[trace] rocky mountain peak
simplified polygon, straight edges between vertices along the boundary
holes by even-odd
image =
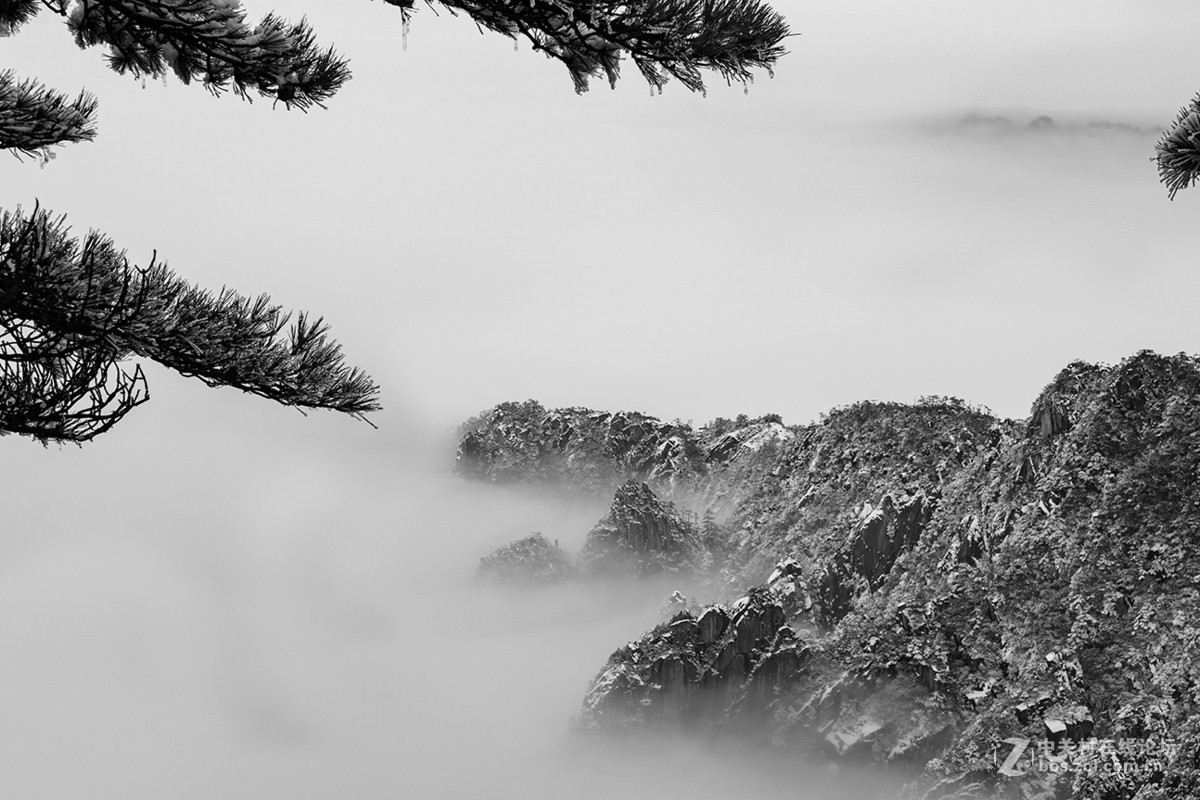
[[[663,503],[645,482],[631,480],[621,485],[616,491],[609,513],[589,533],[580,557],[581,567],[591,573],[631,572],[643,575],[666,571],[692,570],[700,567],[705,557],[705,550],[695,523],[684,519],[670,503]]]
[[[610,513],[589,535],[589,558],[663,569],[699,544],[713,579],[711,605],[679,614],[613,654],[586,694],[580,727],[628,731],[630,726],[748,733],[763,743],[855,763],[873,762],[910,776],[909,797],[1064,797],[1154,800],[1200,796],[1200,625],[1200,358],[1143,352],[1112,366],[1072,363],[1038,395],[1026,420],[1003,420],[951,398],[926,398],[912,405],[869,402],[834,410],[813,425],[787,429],[770,419],[719,421],[691,433],[677,428],[687,466],[662,482],[645,475],[619,487]],[[1061,766],[1001,774],[994,753],[1018,739]],[[630,463],[584,455],[571,439],[566,448],[583,463],[605,463],[627,479]],[[670,500],[704,515],[698,538]],[[1092,741],[1118,743],[1097,761]]]

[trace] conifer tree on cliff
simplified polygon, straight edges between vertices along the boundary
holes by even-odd
[[[0,211],[0,434],[19,433],[46,441],[86,441],[108,430],[148,397],[145,375],[129,358],[146,357],[213,386],[228,385],[295,407],[334,409],[360,418],[378,408],[378,388],[363,372],[346,366],[323,321],[300,314],[294,322],[265,296],[252,300],[227,289],[216,295],[189,285],[155,257],[144,267],[133,265],[113,242],[98,232],[73,237],[63,218],[35,205],[32,211]],[[346,61],[331,48],[321,47],[307,22],[292,23],[272,14],[252,24],[237,0],[0,0],[0,37],[14,35],[39,12],[60,16],[79,47],[102,46],[110,68],[138,79],[173,74],[185,84],[200,83],[213,93],[231,92],[247,100],[259,95],[292,110],[322,105],[351,77]],[[589,78],[605,76],[615,84],[623,57],[630,58],[654,89],[674,77],[690,90],[704,90],[701,70],[712,70],[728,81],[749,81],[754,69],[769,69],[782,54],[788,27],[780,16],[757,0],[439,0],[448,11],[468,14],[481,28],[528,41],[537,50],[565,65],[578,92],[586,90]],[[97,101],[85,91],[74,98],[10,70],[0,70],[0,149],[47,161],[55,146],[93,139]],[[398,9],[407,30],[414,0],[384,0]]]

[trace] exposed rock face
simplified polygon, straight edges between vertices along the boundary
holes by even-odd
[[[669,423],[637,412],[607,412],[581,408],[548,410],[532,400],[500,405],[463,424],[456,460],[460,475],[489,482],[546,485],[592,497],[609,496],[625,481],[639,480],[671,499],[712,508],[724,516],[756,482],[754,476],[774,463],[778,450],[795,438],[795,432],[774,418],[719,420],[699,430],[680,422]]]
[[[824,623],[831,624],[847,614],[855,598],[857,587],[865,585],[868,590],[878,589],[899,556],[914,547],[931,518],[935,503],[929,500],[921,490],[912,496],[904,495],[897,502],[891,494],[884,495],[878,509],[866,504],[852,530],[844,549],[832,556],[818,579],[818,594]]]
[[[557,542],[551,543],[540,533],[535,532],[529,536],[499,548],[489,555],[480,559],[478,574],[484,579],[513,583],[540,583],[557,581],[575,575],[576,569],[570,556],[558,546]]]
[[[706,553],[695,526],[683,520],[673,507],[662,503],[646,483],[630,480],[617,490],[609,514],[590,531],[580,556],[580,568],[591,574],[609,574],[630,573],[645,575],[666,571],[693,571],[703,569]]]
[[[614,654],[587,693],[581,720],[586,728],[679,726],[700,731],[750,730],[776,746],[826,753],[830,758],[886,763],[911,775],[913,797],[1067,797],[1139,800],[1200,797],[1200,467],[1200,359],[1141,353],[1113,367],[1072,363],[1037,398],[1026,421],[1003,421],[954,401],[851,405],[750,456],[726,437],[731,430],[698,439],[706,455],[696,473],[696,510],[722,509],[704,537],[721,573],[712,598],[727,601],[659,627]],[[1014,737],[1060,749],[1059,756],[1082,759],[1084,748],[1062,749],[1088,737],[1133,742],[1115,755],[1054,771],[1019,765],[1025,775],[1005,776],[996,770]],[[1154,753],[1153,769],[1138,768]]]
[[[708,607],[697,617],[685,612],[614,653],[587,693],[579,722],[584,728],[623,729],[632,724],[682,726],[688,728],[729,727],[762,717],[773,698],[806,665],[809,651],[786,624],[783,607],[769,590],[755,590],[728,609],[718,605]]]
[[[609,413],[582,408],[547,410],[532,400],[521,403],[505,403],[465,424],[458,448],[456,469],[465,476],[497,483],[518,483],[550,485],[591,495],[609,495],[625,480],[634,479],[664,486],[693,479],[704,471],[703,450],[690,426],[662,421],[636,412]]]
[[[707,462],[723,463],[736,459],[740,454],[755,453],[770,445],[786,444],[795,438],[795,433],[779,422],[758,422],[734,429],[715,438],[708,450],[705,458]]]
[[[727,612],[721,606],[713,606],[706,609],[698,618],[698,636],[702,644],[711,644],[719,640],[728,627],[729,619]]]

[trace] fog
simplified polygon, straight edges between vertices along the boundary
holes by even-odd
[[[112,432],[86,448],[43,448],[14,436],[1,440],[5,514],[0,546],[0,741],[0,796],[28,798],[146,798],[645,797],[812,796],[815,776],[792,759],[722,753],[707,746],[630,741],[626,746],[580,742],[568,732],[586,686],[613,650],[659,621],[670,584],[573,585],[526,591],[477,585],[473,578],[480,554],[535,529],[575,551],[602,508],[460,481],[448,473],[450,442],[443,436],[419,437],[420,425],[378,431],[326,414],[304,418],[261,400],[204,387],[157,371],[155,400]]]
[[[674,84],[654,99],[631,65],[614,92],[600,85],[580,98],[561,66],[497,36],[481,36],[469,20],[420,10],[402,51],[399,14],[384,3],[307,0],[287,5],[255,0],[252,13],[306,14],[319,35],[350,58],[355,77],[324,109],[299,115],[169,82],[142,84],[104,70],[100,51],[79,51],[48,13],[2,45],[10,65],[70,94],[86,87],[101,99],[98,140],[64,149],[47,168],[0,159],[0,208],[35,202],[67,215],[77,232],[101,229],[143,265],[154,251],[188,279],[214,289],[224,285],[326,316],[350,358],[382,383],[389,409],[408,403],[452,423],[499,401],[534,397],[547,405],[635,409],[673,420],[778,412],[789,422],[807,422],[837,404],[944,394],[987,405],[1003,416],[1023,416],[1042,387],[1072,359],[1114,362],[1144,347],[1170,353],[1194,348],[1194,224],[1200,192],[1168,201],[1151,162],[1157,132],[1198,89],[1190,59],[1200,9],[1194,1],[1001,0],[811,0],[774,3],[796,31],[772,81],[762,76],[746,94],[712,76],[707,99]],[[1010,118],[1013,129],[994,136],[960,120]],[[1027,128],[1041,115],[1059,123],[1053,130]]]
[[[99,51],[80,52],[47,13],[5,43],[6,64],[71,94],[86,86],[101,97],[98,141],[65,149],[44,169],[7,158],[0,163],[0,207],[43,205],[112,236],[141,265],[156,251],[186,278],[325,314],[350,357],[384,385],[380,432],[330,415],[300,416],[263,401],[151,371],[152,401],[91,446],[44,450],[19,437],[0,438],[0,797],[32,798],[716,797],[865,795],[864,786],[823,786],[825,772],[786,758],[724,754],[687,744],[581,747],[566,734],[585,687],[610,652],[657,621],[669,585],[562,587],[533,594],[480,588],[471,581],[479,556],[535,529],[574,548],[602,510],[462,483],[450,477],[445,427],[504,399],[642,411],[671,419],[779,412],[792,424],[852,401],[953,394],[1016,417],[1070,359],[1115,361],[1145,346],[1172,353],[1195,344],[1194,192],[1168,204],[1150,161],[1156,132],[1197,89],[1190,61],[1194,0],[953,3],[947,0],[778,3],[798,33],[773,80],[760,80],[747,95],[713,77],[708,100],[673,86],[652,101],[632,69],[617,89],[576,97],[562,68],[499,37],[480,37],[469,20],[422,12],[402,53],[398,15],[383,3],[255,3],[252,11],[308,15],[320,37],[351,57],[356,77],[324,110],[300,116],[178,85],[140,84],[104,70]]]

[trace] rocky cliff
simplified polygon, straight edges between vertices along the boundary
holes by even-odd
[[[633,573],[639,575],[649,575],[661,572],[701,572],[705,570],[708,556],[694,525],[682,519],[671,504],[663,504],[645,482],[629,481],[616,490],[610,513],[589,532],[580,556],[581,570],[591,574]]]
[[[1162,798],[1200,795],[1200,360],[1142,352],[1113,367],[1072,363],[1036,399],[1026,421],[1000,420],[960,402],[938,398],[910,406],[867,402],[832,412],[816,425],[784,429],[754,449],[743,446],[778,421],[695,430],[672,427],[688,456],[668,472],[571,445],[577,438],[546,440],[541,423],[526,426],[537,438],[520,459],[511,443],[504,471],[460,449],[464,472],[500,480],[513,465],[560,459],[582,475],[589,460],[618,476],[638,476],[706,520],[701,529],[713,580],[711,605],[676,616],[613,654],[588,691],[578,725],[589,730],[669,729],[755,737],[765,745],[858,762],[875,762],[908,776],[912,796]]]
[[[705,506],[728,514],[742,500],[738,490],[748,490],[756,484],[755,476],[775,463],[777,450],[796,436],[773,415],[758,419],[717,420],[698,430],[680,421],[667,422],[636,412],[605,412],[582,408],[547,410],[534,400],[501,404],[462,425],[456,460],[457,470],[462,476],[491,483],[539,485],[591,497],[611,497],[619,485],[631,479],[647,483],[655,492],[689,507]]]
[[[533,400],[522,403],[505,403],[464,424],[458,448],[457,467],[462,475],[489,482],[549,485],[589,495],[611,495],[618,485],[632,478],[662,486],[690,480],[704,469],[703,452],[691,427],[678,423],[669,423],[635,412],[610,413],[581,408],[547,410]]]
[[[555,542],[551,543],[539,531],[501,547],[481,559],[478,570],[479,578],[505,583],[543,583],[559,581],[574,576],[577,572],[573,559]]]
[[[589,531],[578,559],[574,559],[558,546],[536,533],[499,548],[481,559],[478,571],[480,578],[511,582],[538,583],[572,577],[646,577],[663,573],[704,574],[712,561],[693,520],[683,518],[670,501],[664,502],[643,482],[632,480],[621,485],[615,492],[608,514]]]

